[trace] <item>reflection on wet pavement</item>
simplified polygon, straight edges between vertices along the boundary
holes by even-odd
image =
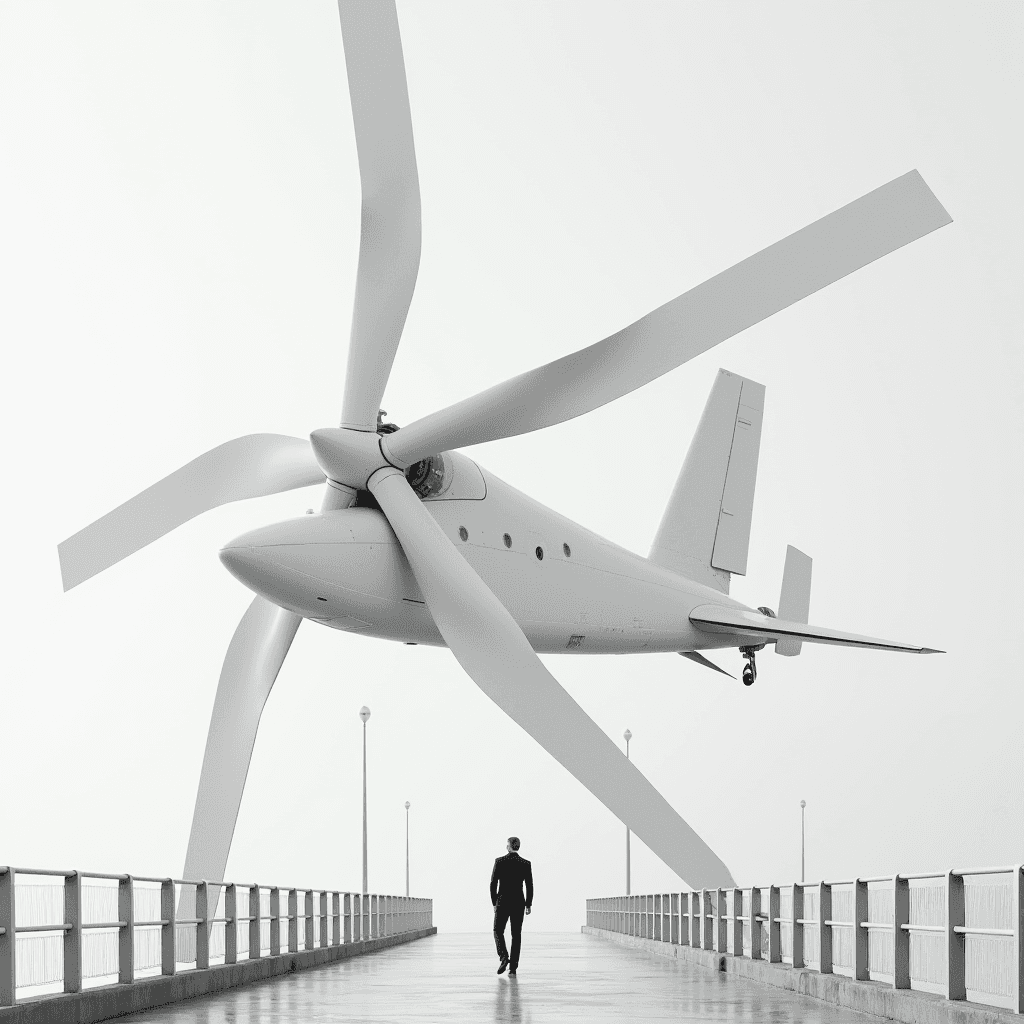
[[[495,974],[497,962],[490,933],[439,935],[376,953],[151,1011],[118,1018],[119,1023],[160,1024],[272,1024],[279,1021],[300,1024],[340,1024],[463,1021],[479,1024],[489,1021],[528,1024],[569,1024],[611,1021],[756,1022],[760,1024],[866,1024],[874,1018],[786,992],[620,946],[582,934],[525,933],[518,977]]]

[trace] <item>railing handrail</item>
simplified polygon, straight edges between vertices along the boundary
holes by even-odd
[[[161,929],[160,962],[152,965],[166,976],[177,973],[177,963],[194,963],[197,971],[210,967],[210,936],[215,926],[224,928],[224,964],[238,963],[240,930],[248,926],[248,943],[241,947],[250,960],[311,949],[350,944],[432,928],[433,902],[430,898],[313,887],[299,887],[98,872],[0,865],[0,1008],[17,1003],[17,935],[26,934],[63,935],[63,991],[80,992],[83,983],[82,934],[116,930],[118,934],[118,983],[136,982],[134,942],[135,929]],[[31,878],[63,878],[62,921],[17,924],[16,893],[23,886],[32,886]],[[85,921],[82,898],[90,880],[113,881],[117,886],[102,887],[118,899],[113,920]],[[159,909],[152,920],[135,920],[135,904],[138,892],[159,893]],[[239,892],[247,894],[248,914],[237,914]],[[263,914],[263,897],[270,899],[269,913]],[[264,921],[269,925],[269,941],[264,945]],[[179,948],[179,934],[188,948]],[[49,886],[60,893],[60,883]]]
[[[959,869],[936,872],[901,872],[839,881],[787,882],[778,885],[689,890],[667,893],[621,895],[587,900],[587,923],[595,928],[761,960],[766,939],[768,962],[783,961],[783,935],[792,949],[785,959],[796,968],[807,968],[803,945],[807,936],[817,937],[819,973],[830,973],[839,966],[857,980],[888,979],[894,988],[910,989],[913,981],[933,983],[931,977],[911,977],[910,935],[945,937],[943,954],[947,1000],[966,1000],[968,991],[975,1002],[1009,1008],[1024,1015],[1024,865]],[[943,890],[941,925],[912,921],[911,882],[934,879],[936,884],[923,888]],[[1009,993],[981,991],[982,981],[970,981],[967,950],[972,949],[977,979],[983,979],[987,957],[1002,956],[1011,942]],[[1001,901],[980,911],[966,897],[973,887],[964,879],[1004,874]],[[850,886],[852,916],[845,920],[833,912],[833,887]],[[833,962],[833,932],[848,936],[850,964]],[[891,901],[892,919],[873,921],[869,915],[888,917],[873,901],[879,896]],[[818,892],[817,917],[804,916],[805,901]],[[868,936],[879,932],[891,934],[892,940],[876,948]],[[785,915],[781,911],[783,893],[789,901]],[[868,888],[880,882],[891,883],[887,888]],[[933,914],[931,897],[923,915]],[[872,963],[872,957],[881,957],[881,964]]]

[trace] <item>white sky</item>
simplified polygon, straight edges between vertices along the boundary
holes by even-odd
[[[808,879],[1020,861],[1024,853],[1021,656],[1022,358],[1022,5],[914,4],[433,3],[399,2],[423,198],[423,258],[415,300],[384,405],[400,424],[600,338],[735,262],[916,166],[955,222],[608,407],[565,425],[470,452],[499,476],[612,540],[645,554],[719,365],[765,383],[767,398],[749,568],[732,593],[752,604],[776,604],[787,542],[815,556],[812,622],[949,649],[929,659],[806,645],[798,660],[764,654],[751,690],[671,656],[545,659],[555,675],[613,738],[629,726],[635,763],[725,860],[741,884],[793,881],[799,873],[799,799],[808,800]],[[318,488],[215,510],[65,596],[61,590],[56,543],[157,479],[226,439],[259,430],[302,435],[338,420],[358,241],[358,178],[337,14],[333,3],[93,3],[0,5],[0,330],[4,339],[5,584],[0,863],[156,874],[180,873],[220,660],[251,595],[218,564],[217,549],[240,532],[319,505]],[[578,928],[587,897],[624,891],[623,826],[478,691],[448,652],[392,645],[304,624],[264,713],[227,874],[233,880],[357,889],[360,870],[360,705],[370,705],[370,888],[403,891],[404,800],[412,800],[413,893],[435,897],[435,921],[446,930],[489,930],[488,870],[516,832],[538,879],[534,929]],[[681,888],[675,876],[634,840],[634,892]],[[718,659],[738,673],[738,653]]]

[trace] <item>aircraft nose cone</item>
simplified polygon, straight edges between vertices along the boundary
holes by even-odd
[[[267,565],[267,559],[261,554],[258,549],[248,544],[242,544],[236,541],[222,549],[219,553],[219,557],[223,565],[235,578],[254,591],[260,592],[261,576],[265,576]]]

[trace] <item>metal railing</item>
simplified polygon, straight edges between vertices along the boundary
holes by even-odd
[[[891,984],[893,988],[920,990],[1024,1013],[1024,867],[1019,866],[908,874],[815,883],[626,896],[587,900],[587,925],[592,928],[745,957]]]
[[[432,927],[432,899],[248,884],[0,866],[0,1008],[26,998],[115,984],[288,953],[354,943]]]

